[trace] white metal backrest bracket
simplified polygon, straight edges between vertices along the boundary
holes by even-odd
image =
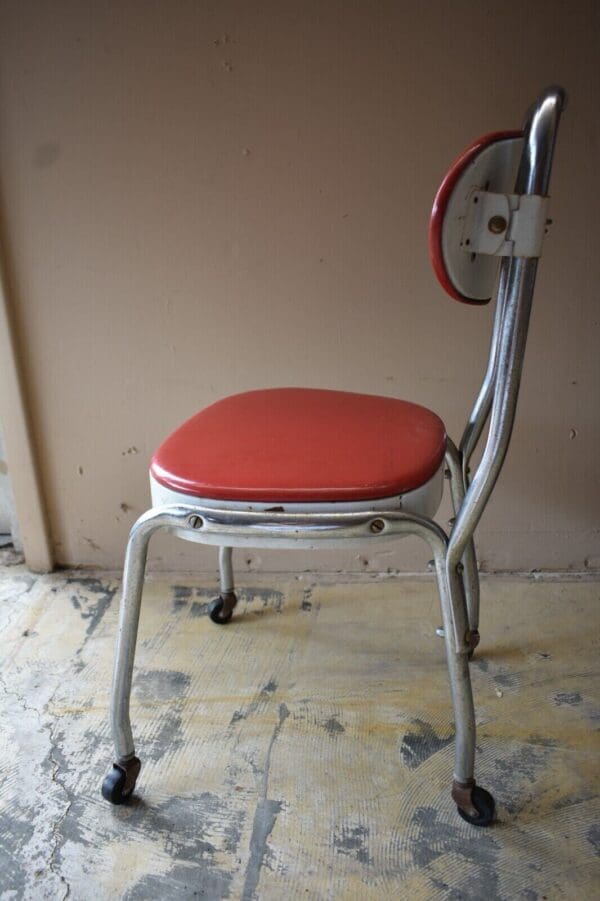
[[[550,222],[547,218],[548,197],[534,194],[503,194],[475,189],[470,192],[467,203],[467,210],[461,240],[461,247],[465,252],[499,256],[534,258],[541,256],[544,235]]]

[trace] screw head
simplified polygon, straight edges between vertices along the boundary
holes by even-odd
[[[376,519],[371,522],[370,527],[371,532],[376,533],[380,533],[384,530],[385,525],[384,521],[380,519]]]
[[[503,216],[498,215],[491,217],[488,223],[488,230],[494,234],[502,234],[506,229],[508,224],[506,220]]]
[[[189,526],[194,529],[198,529],[202,528],[203,524],[203,518],[197,515],[193,515],[189,517],[188,522]]]

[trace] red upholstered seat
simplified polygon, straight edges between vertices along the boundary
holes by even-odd
[[[393,398],[326,390],[285,388],[253,391],[224,398],[193,416],[165,440],[152,458],[151,473],[159,483],[176,491],[205,498],[229,500],[304,502],[368,500],[408,492],[426,483],[436,472],[444,456],[446,438],[444,424],[434,413],[418,405]]]

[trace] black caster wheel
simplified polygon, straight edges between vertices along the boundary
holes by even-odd
[[[475,826],[484,827],[488,826],[493,822],[495,815],[495,804],[494,799],[490,793],[479,786],[475,786],[472,790],[471,799],[472,805],[477,811],[476,815],[471,815],[459,806],[457,808],[459,814],[463,820]]]
[[[115,763],[110,771],[104,778],[101,791],[104,798],[112,804],[122,804],[127,802],[133,794],[137,778],[140,772],[141,764],[137,757],[133,757],[124,763]]]
[[[222,625],[230,622],[233,614],[233,610],[237,603],[237,598],[234,592],[228,592],[225,596],[221,596],[212,601],[209,607],[209,616],[212,622]]]

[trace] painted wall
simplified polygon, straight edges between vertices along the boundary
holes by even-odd
[[[591,2],[316,2],[178,2],[0,0],[0,178],[3,239],[28,401],[57,561],[113,568],[121,565],[128,527],[148,503],[146,464],[156,443],[193,411],[230,392],[278,384],[334,387],[403,396],[435,408],[458,438],[484,368],[492,310],[463,307],[444,297],[429,268],[425,235],[431,200],[448,163],[468,141],[490,129],[519,126],[525,108],[546,83],[563,82],[571,96],[559,141],[553,188],[553,227],[541,266],[518,420],[507,464],[478,534],[485,569],[600,566],[597,446],[600,440],[598,195],[598,12]],[[242,555],[249,567],[422,568],[428,552],[408,540],[367,559],[352,553]],[[163,537],[152,546],[153,567],[213,568],[214,552]]]

